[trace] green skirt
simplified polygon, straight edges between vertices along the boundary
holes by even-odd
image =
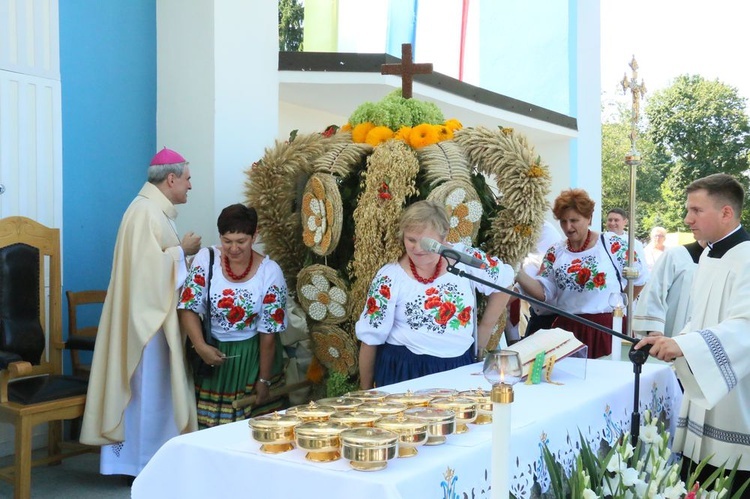
[[[256,415],[283,409],[285,405],[285,398],[274,400],[263,406],[249,406],[242,408],[232,408],[232,401],[252,395],[259,372],[260,346],[260,334],[246,340],[233,342],[218,342],[216,348],[229,358],[222,365],[214,368],[212,377],[195,380],[197,405],[198,424],[200,429],[245,419]],[[276,342],[275,354],[272,369],[272,388],[283,383],[283,349],[279,334],[274,334]]]

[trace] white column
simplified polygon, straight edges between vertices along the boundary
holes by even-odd
[[[278,37],[277,2],[249,2],[245,0],[215,0],[196,2],[185,2],[181,0],[160,0],[157,5],[157,148],[167,146],[180,152],[190,161],[193,187],[187,204],[179,207],[178,228],[181,234],[190,229],[202,235],[206,244],[217,242],[216,219],[220,210],[231,203],[244,202],[245,170],[263,155],[265,147],[271,146],[277,137],[278,123]]]

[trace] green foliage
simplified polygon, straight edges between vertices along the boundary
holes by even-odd
[[[303,35],[304,7],[299,2],[299,0],[279,0],[278,5],[279,43],[279,50],[282,51],[294,52],[303,50]]]
[[[327,390],[326,397],[338,397],[350,392],[360,389],[358,383],[347,375],[347,374],[335,371],[329,371],[329,375],[327,383]]]
[[[365,102],[356,109],[349,118],[349,124],[353,127],[359,124],[369,122],[373,123],[377,126],[386,126],[392,130],[396,131],[404,126],[415,126],[423,123],[438,124],[445,122],[442,112],[434,103],[413,99],[404,99],[401,95],[401,90],[397,89],[387,95],[384,99],[377,103]]]
[[[736,89],[718,81],[708,81],[699,76],[684,75],[675,79],[671,86],[655,93],[648,99],[645,109],[646,118],[639,123],[638,150],[641,156],[641,164],[637,169],[636,226],[635,235],[640,238],[646,238],[651,227],[659,225],[670,231],[685,231],[684,219],[685,187],[695,179],[721,171],[735,176],[747,190],[749,184],[747,174],[750,145],[750,125],[745,110],[745,99],[740,98]],[[629,169],[624,160],[630,149],[630,106],[621,105],[615,119],[602,125],[602,214],[615,206],[628,210],[629,204],[630,180]],[[746,203],[742,218],[745,225],[750,221],[750,204]]]

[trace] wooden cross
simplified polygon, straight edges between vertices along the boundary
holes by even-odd
[[[402,46],[402,55],[400,64],[385,64],[381,65],[381,74],[386,75],[401,75],[402,81],[402,97],[409,100],[412,96],[413,74],[428,74],[433,72],[433,63],[428,63],[414,64],[412,60],[412,45],[405,42]]]
[[[621,83],[624,93],[626,93],[629,88],[632,93],[631,131],[630,137],[632,150],[636,152],[637,124],[639,119],[640,109],[640,101],[647,90],[643,81],[638,84],[638,65],[634,55],[629,65],[632,70],[632,76],[629,80],[626,73]]]

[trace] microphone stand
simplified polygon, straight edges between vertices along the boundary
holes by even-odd
[[[458,263],[461,253],[455,250],[446,249],[441,252],[441,256],[446,260],[447,264],[446,270],[454,275],[467,278],[472,281],[482,284],[514,297],[518,298],[595,329],[611,336],[616,337],[631,343],[631,347],[628,357],[633,365],[634,380],[633,409],[630,429],[631,443],[634,447],[638,442],[640,423],[639,403],[640,383],[640,375],[642,371],[642,366],[648,358],[649,344],[638,350],[633,349],[638,340],[609,328],[541,301],[475,276],[456,267],[456,263],[451,263],[451,259]]]

